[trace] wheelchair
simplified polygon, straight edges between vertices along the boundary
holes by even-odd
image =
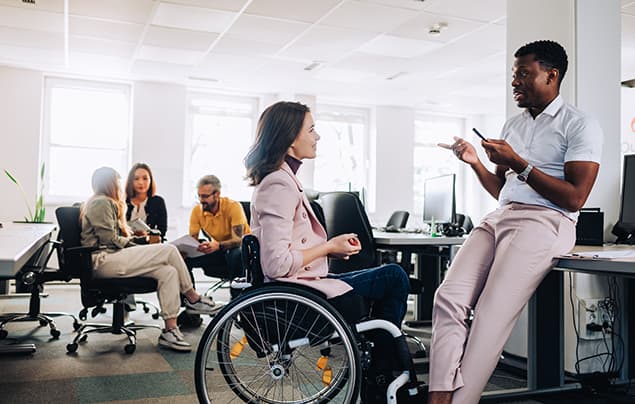
[[[231,285],[232,299],[215,317],[206,328],[198,347],[195,365],[195,382],[198,399],[202,403],[331,403],[392,403],[425,402],[424,392],[417,381],[413,363],[403,334],[395,325],[385,320],[367,319],[369,305],[359,296],[348,293],[340,297],[328,300],[317,291],[300,285],[281,282],[265,283],[260,265],[258,239],[250,234],[243,238],[242,256],[248,278],[234,280]],[[387,373],[376,372],[374,366],[377,360],[374,355],[382,344],[373,339],[373,333],[383,333],[384,339],[394,340],[394,367]]]

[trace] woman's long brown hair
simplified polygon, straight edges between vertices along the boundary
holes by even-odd
[[[105,196],[111,199],[116,203],[118,208],[117,214],[119,221],[119,227],[123,236],[129,236],[125,223],[126,203],[121,197],[121,191],[119,183],[120,178],[121,178],[117,171],[110,167],[101,167],[94,171],[92,178],[92,186],[94,193],[91,199],[101,195]],[[83,209],[80,217],[83,217]],[[84,204],[84,209],[87,204]]]

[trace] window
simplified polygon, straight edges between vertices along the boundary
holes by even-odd
[[[45,193],[49,202],[63,203],[84,200],[92,194],[91,177],[95,169],[102,166],[111,166],[124,177],[129,161],[129,148],[131,135],[130,85],[57,78],[46,78],[45,85],[43,140],[43,158],[46,163]]]
[[[222,195],[238,201],[251,199],[252,189],[244,178],[245,174],[244,159],[255,135],[256,117],[258,102],[257,98],[241,97],[233,97],[200,93],[190,93],[188,100],[188,134],[189,144],[186,144],[185,173],[183,206],[191,206],[199,201],[195,199],[196,193],[196,184],[202,176],[210,174],[216,175],[220,179],[222,186]]]
[[[318,145],[317,156],[315,160],[314,183],[314,189],[321,191],[360,191],[367,187],[368,169],[368,111],[364,109],[319,105],[317,109],[316,120],[316,128],[320,138]]]
[[[461,162],[449,151],[438,148],[437,143],[453,144],[453,137],[465,133],[465,120],[460,118],[432,115],[418,115],[415,119],[414,164],[414,206],[418,215],[422,215],[424,184],[425,179],[441,175],[453,173],[457,173],[457,183],[456,187],[457,197],[457,212],[463,208],[459,204],[463,180]]]

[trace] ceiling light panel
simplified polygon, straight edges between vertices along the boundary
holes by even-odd
[[[248,39],[256,39],[262,42],[267,42],[275,44],[284,45],[292,40],[309,27],[309,24],[305,23],[288,21],[277,19],[248,15],[241,15],[227,33],[237,38]]]
[[[223,36],[213,49],[213,53],[243,55],[273,55],[280,49],[280,45],[261,41],[238,38],[228,34],[228,35]]]
[[[430,2],[426,7],[424,11],[436,14],[446,15],[458,18],[486,22],[492,22],[497,20],[506,16],[506,6],[507,0],[481,0],[477,1],[471,0],[444,0]]]
[[[153,6],[153,0],[110,0],[106,1],[102,0],[69,0],[69,13],[72,15],[77,15],[95,17],[143,24],[148,20]]]
[[[443,45],[437,42],[398,37],[389,35],[381,35],[361,46],[358,51],[371,54],[397,57],[410,58],[424,54]]]
[[[183,6],[174,4],[160,3],[152,21],[153,25],[185,29],[220,33],[226,30],[230,25],[235,17],[235,13],[196,7]]]
[[[344,28],[349,28],[380,33],[389,31],[399,26],[417,15],[417,11],[399,8],[382,6],[377,4],[358,1],[351,1],[345,3],[321,21],[321,24]]]
[[[252,2],[248,7],[245,12],[247,14],[257,15],[312,23],[317,21],[325,14],[342,1],[340,0],[258,0]]]
[[[211,32],[185,30],[181,29],[156,26],[150,26],[148,29],[144,38],[143,44],[147,45],[170,48],[178,48],[188,50],[193,50],[206,51],[219,34]]]

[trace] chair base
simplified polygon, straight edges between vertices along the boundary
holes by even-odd
[[[7,323],[16,321],[39,321],[41,326],[49,326],[51,335],[54,339],[58,339],[61,334],[59,330],[58,330],[52,317],[67,316],[73,318],[73,326],[74,330],[78,330],[80,328],[81,324],[73,314],[62,312],[51,312],[47,313],[37,313],[33,314],[29,313],[5,313],[0,316],[0,339],[4,339],[9,335],[5,327]]]

